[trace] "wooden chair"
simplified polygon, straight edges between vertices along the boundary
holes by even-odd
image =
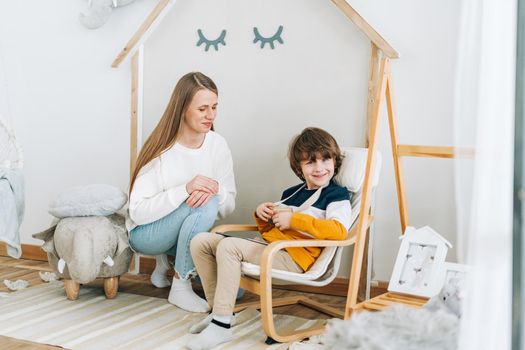
[[[273,317],[273,307],[289,305],[298,303],[325,313],[332,316],[343,318],[345,312],[303,296],[298,296],[276,299],[272,299],[272,284],[300,284],[319,287],[327,285],[334,280],[339,270],[343,248],[355,244],[357,236],[359,219],[365,217],[367,229],[371,222],[371,218],[368,214],[370,208],[366,208],[366,215],[361,215],[363,209],[362,202],[362,190],[365,183],[364,179],[369,177],[368,158],[367,148],[349,148],[342,151],[345,155],[341,169],[341,173],[337,176],[336,181],[348,188],[352,195],[351,199],[352,209],[352,225],[346,240],[289,240],[270,243],[263,253],[260,265],[242,262],[242,270],[241,287],[260,296],[260,307],[264,330],[271,339],[278,342],[288,342],[321,333],[325,326],[316,326],[305,329],[297,330],[284,334],[279,333],[276,329]],[[280,250],[289,247],[310,247],[324,247],[322,253],[308,271],[301,273],[297,273],[272,269],[273,256]],[[240,225],[230,224],[217,226],[211,230],[215,232],[257,231],[257,225]],[[380,166],[377,166],[372,179],[371,188],[377,185]],[[259,302],[237,305],[235,312],[250,306],[259,306]],[[375,159],[380,159],[380,155],[376,155]]]

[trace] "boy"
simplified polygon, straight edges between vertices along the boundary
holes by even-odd
[[[280,202],[276,203],[266,202],[259,205],[255,213],[256,224],[265,241],[269,243],[281,240],[308,239],[325,239],[344,240],[351,225],[351,208],[348,191],[331,181],[341,167],[342,157],[336,141],[328,132],[318,128],[306,128],[292,140],[288,153],[291,169],[304,182],[284,191]],[[200,333],[186,345],[193,350],[204,350],[232,340],[232,332],[230,328],[234,320],[232,314],[240,281],[242,261],[259,264],[265,245],[240,238],[230,237],[205,232],[193,237],[190,247],[191,254],[202,282],[206,298],[212,309],[212,314],[190,328],[190,333]],[[313,247],[297,247],[279,251],[273,262],[273,268],[300,273],[307,271],[321,252],[321,248]]]

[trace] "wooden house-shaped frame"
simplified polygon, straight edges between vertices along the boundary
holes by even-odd
[[[372,182],[372,176],[374,167],[380,111],[383,97],[386,99],[393,158],[401,226],[401,232],[404,232],[408,224],[408,218],[402,173],[401,156],[424,157],[454,158],[454,151],[453,147],[410,145],[399,145],[398,141],[396,108],[393,97],[390,61],[399,58],[398,52],[345,0],[330,0],[371,42],[370,64],[368,77],[367,116],[367,130],[368,156],[357,227],[353,236],[346,240],[354,245],[354,249],[348,287],[348,291],[345,310],[338,310],[318,304],[316,308],[329,314],[347,319],[354,310],[379,310],[395,302],[422,305],[425,300],[410,301],[406,296],[398,298],[391,293],[357,304],[360,277],[364,259],[367,234],[372,218],[370,214]],[[131,57],[132,78],[131,83],[131,123],[130,166],[132,170],[136,160],[139,141],[137,130],[141,123],[141,116],[144,43],[174,4],[176,0],[160,0],[156,6],[114,60],[111,67],[118,68],[127,57]],[[307,330],[287,336],[281,336],[276,333],[272,323],[263,317],[263,327],[268,335],[278,341],[289,341],[320,333],[320,330]],[[262,288],[261,299],[264,305],[264,288]]]

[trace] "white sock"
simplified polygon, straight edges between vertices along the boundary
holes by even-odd
[[[227,342],[231,341],[233,338],[232,329],[223,327],[213,323],[210,323],[201,333],[193,337],[191,341],[186,345],[190,350],[205,350],[213,348],[218,345]]]
[[[209,314],[203,319],[195,323],[189,328],[189,332],[192,334],[196,334],[200,333],[211,323],[212,319],[215,319],[221,322],[226,323],[230,323],[232,327],[236,325],[236,315],[230,316],[232,317],[224,316],[219,316],[211,314]],[[222,320],[216,318],[220,317],[218,318],[226,317]]]
[[[231,324],[232,319],[232,315],[224,316],[213,314],[213,319],[222,323],[227,324]]]
[[[171,285],[169,280],[166,275],[168,271],[171,267],[166,254],[156,255],[156,265],[154,270],[150,278],[151,282],[155,287],[160,288],[164,288]]]
[[[192,312],[208,312],[210,308],[207,302],[203,299],[198,296],[193,290],[189,279],[185,280],[178,279],[174,277],[171,289],[168,298],[168,302],[184,310]]]

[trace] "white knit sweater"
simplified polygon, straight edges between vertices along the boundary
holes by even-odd
[[[191,149],[177,143],[169,149],[143,167],[136,178],[129,200],[129,218],[126,223],[128,231],[139,225],[144,225],[155,221],[167,215],[179,207],[189,196],[186,190],[186,184],[197,175],[203,175],[215,179],[219,184],[219,218],[222,218],[234,211],[236,190],[231,152],[224,138],[213,131],[208,131],[201,147],[197,149]]]

